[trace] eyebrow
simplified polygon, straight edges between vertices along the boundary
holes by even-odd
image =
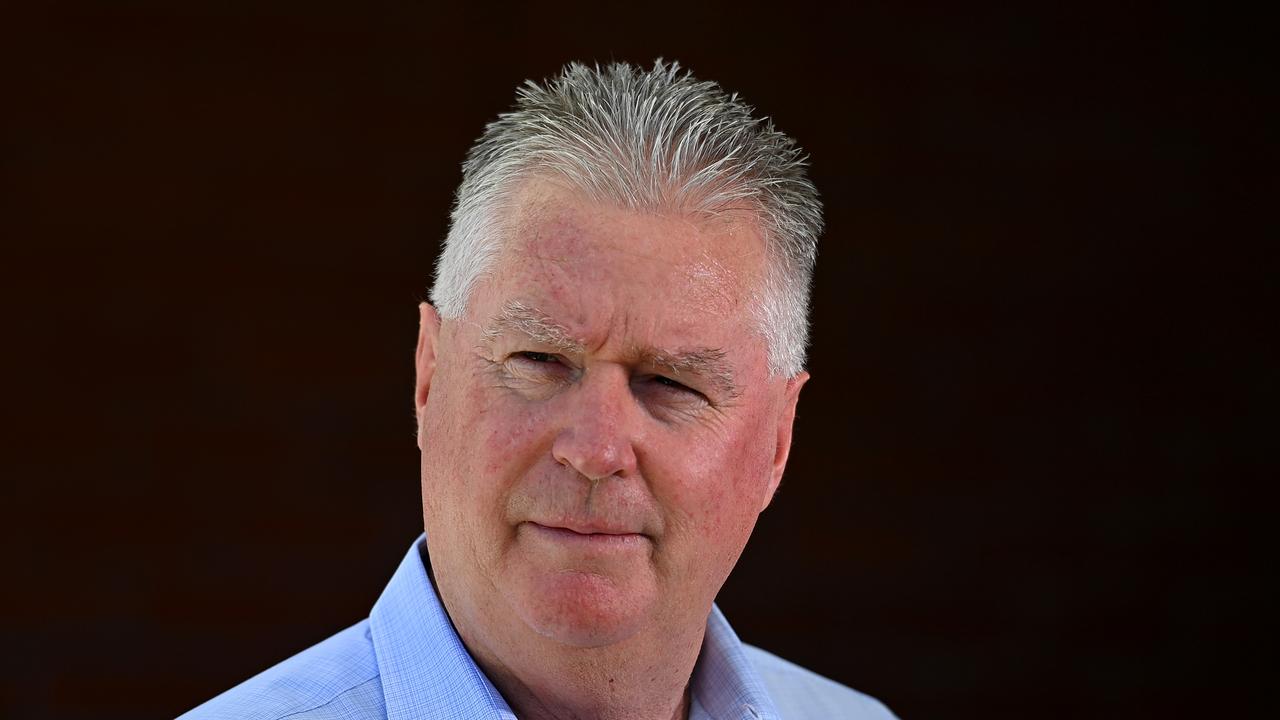
[[[505,304],[502,309],[485,330],[482,337],[491,342],[508,332],[515,332],[526,336],[535,341],[549,346],[561,351],[580,354],[585,352],[584,343],[571,335],[566,327],[557,323],[548,315],[518,300],[514,300]]]
[[[717,348],[699,348],[670,353],[658,351],[648,351],[640,353],[641,362],[651,367],[668,369],[676,380],[683,374],[692,374],[712,382],[721,392],[730,397],[738,397],[739,391],[733,380],[733,374],[728,363],[725,359],[725,352]]]
[[[513,300],[506,303],[483,332],[483,338],[491,343],[510,331],[523,335],[534,341],[567,353],[585,354],[585,343],[572,335],[566,327],[554,321],[551,316],[519,300]],[[693,375],[707,380],[726,396],[734,398],[740,394],[725,352],[718,348],[695,348],[668,352],[648,349],[635,352],[638,363],[649,367],[666,370],[677,380],[683,375]]]

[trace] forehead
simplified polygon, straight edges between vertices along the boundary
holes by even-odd
[[[495,300],[504,302],[521,293],[532,293],[560,308],[583,316],[588,309],[647,311],[672,319],[690,313],[726,321],[744,319],[756,296],[764,260],[764,244],[754,222],[744,211],[713,215],[637,211],[593,201],[562,186],[544,181],[531,181],[522,187],[507,215],[507,241],[491,279]]]

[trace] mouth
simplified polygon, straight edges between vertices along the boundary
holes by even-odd
[[[556,525],[527,521],[526,523],[538,536],[554,542],[591,548],[606,549],[612,548],[621,549],[638,546],[647,542],[649,537],[641,533],[615,528],[605,528],[576,524]]]

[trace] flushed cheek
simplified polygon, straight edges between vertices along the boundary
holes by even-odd
[[[428,533],[432,531],[431,522],[440,530],[441,539],[450,544],[458,562],[487,577],[498,577],[503,555],[514,540],[514,528],[507,522],[507,505],[512,493],[537,460],[537,435],[541,424],[537,410],[481,393],[457,392],[439,419],[449,437],[437,446],[443,454],[429,458],[424,452],[424,479],[431,477],[429,486],[424,488],[424,502],[428,507]]]
[[[680,516],[680,524],[686,528],[693,562],[697,563],[709,553],[717,554],[717,563],[732,563],[755,523],[768,485],[768,456],[761,452],[758,443],[738,442],[726,444],[706,443],[696,465],[686,466],[677,476],[681,481],[669,486],[665,504]],[[707,455],[706,447],[719,447],[718,453]]]
[[[520,464],[529,462],[539,428],[544,426],[537,409],[510,397],[506,390],[493,387],[481,378],[467,377],[476,382],[459,382],[455,374],[436,384],[439,390],[432,420],[426,432],[423,460],[423,475],[430,485],[426,502],[437,505],[447,514],[455,514],[457,508],[468,508],[468,515],[490,515],[498,509],[510,483],[519,476]],[[454,498],[447,505],[445,498]]]
[[[486,397],[475,399],[484,403],[486,411],[478,414],[469,430],[481,443],[477,459],[483,463],[479,470],[489,477],[504,477],[512,464],[529,463],[537,459],[537,454],[544,451],[548,452],[548,440],[549,416],[546,404],[527,401],[516,397]]]
[[[699,506],[698,523],[702,534],[713,541],[720,540],[729,541],[733,538],[745,538],[757,518],[766,481],[757,468],[748,467],[746,463],[739,463],[722,469],[721,483],[712,482],[702,489]]]

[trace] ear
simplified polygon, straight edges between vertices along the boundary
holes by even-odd
[[[781,407],[779,412],[775,451],[768,490],[765,496],[761,511],[767,508],[775,494],[783,475],[790,450],[795,413],[801,389],[810,378],[809,372],[801,372],[787,380]]]
[[[423,411],[429,395],[431,383],[436,367],[436,356],[439,339],[440,321],[438,313],[429,303],[424,302],[419,305],[420,317],[420,325],[415,358],[416,377],[414,399],[415,415],[418,420],[418,447],[422,448],[422,423]]]

